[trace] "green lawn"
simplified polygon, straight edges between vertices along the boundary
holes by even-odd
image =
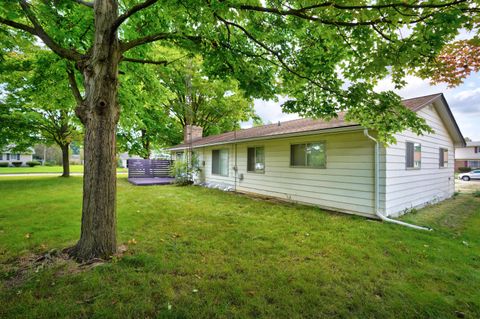
[[[0,167],[0,174],[19,174],[26,173],[24,174],[31,173],[62,173],[63,170],[62,166],[37,166],[33,167]],[[83,173],[84,165],[70,165],[70,173]],[[117,168],[117,172],[127,172],[127,169],[123,168]]]
[[[0,294],[0,318],[7,318],[247,318],[316,318],[320,317],[369,318],[452,318],[463,315],[467,318],[480,318],[480,199],[463,193],[454,199],[407,216],[403,220],[433,226],[434,232],[420,231],[358,217],[324,212],[316,208],[271,202],[204,188],[167,186],[135,187],[128,184],[125,178],[120,178],[118,185],[118,241],[129,246],[128,252],[109,263],[82,271],[72,262],[59,262],[31,269],[24,273],[18,271],[30,254],[73,245],[79,235],[81,194],[81,178],[60,179],[55,177],[2,177],[0,181],[0,277],[3,283]],[[136,244],[127,244],[134,239]]]

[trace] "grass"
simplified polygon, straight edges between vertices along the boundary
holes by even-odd
[[[0,167],[0,174],[18,174],[39,173],[62,173],[63,169],[62,166],[37,166],[33,167]],[[70,173],[83,173],[84,165],[70,165]],[[127,172],[127,169],[123,168],[117,168],[117,172]]]
[[[130,247],[125,254],[103,265],[80,272],[66,262],[30,270],[15,282],[20,261],[30,254],[74,244],[80,232],[81,178],[60,179],[56,177],[5,177],[0,179],[0,279],[4,282],[0,294],[0,317],[5,318],[247,318],[306,318],[329,317],[370,318],[452,318],[463,315],[468,319],[480,316],[480,199],[470,194],[461,194],[453,199],[406,216],[404,220],[432,226],[436,231],[425,232],[353,216],[329,213],[316,208],[254,199],[245,196],[197,187],[156,186],[148,187],[133,187],[122,177],[118,183],[118,241]]]

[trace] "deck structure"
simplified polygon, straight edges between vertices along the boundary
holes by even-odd
[[[139,159],[130,159],[127,161],[128,171],[128,181],[133,184],[138,186],[157,185],[164,185],[173,184],[174,178],[170,176],[170,170],[171,160],[161,160]]]

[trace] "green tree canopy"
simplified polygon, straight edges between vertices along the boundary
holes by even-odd
[[[4,100],[2,121],[5,121],[6,127],[14,129],[15,135],[10,137],[12,144],[32,146],[35,141],[47,144],[56,144],[63,150],[64,176],[69,176],[69,146],[72,141],[77,141],[81,139],[81,126],[74,113],[75,101],[69,89],[68,72],[73,72],[67,62],[48,50],[29,45],[23,47],[21,51],[8,53],[3,56],[3,62],[0,67],[0,83],[3,87]]]

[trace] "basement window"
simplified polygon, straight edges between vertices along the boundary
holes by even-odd
[[[409,169],[420,169],[421,167],[421,144],[419,143],[410,142],[406,142],[406,168]]]

